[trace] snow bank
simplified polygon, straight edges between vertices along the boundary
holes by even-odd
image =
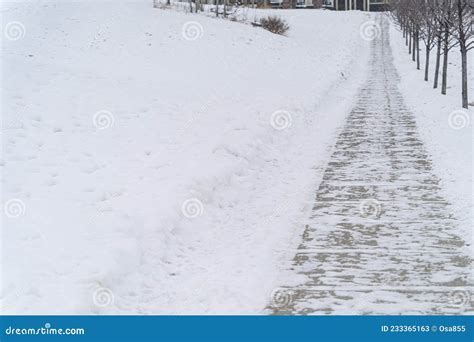
[[[3,79],[2,182],[3,224],[3,273],[1,301],[4,313],[59,314],[121,313],[126,314],[259,313],[267,303],[283,261],[290,259],[293,237],[300,235],[330,148],[351,104],[350,99],[362,82],[370,45],[359,37],[359,27],[368,14],[294,10],[279,12],[292,26],[288,37],[281,37],[249,25],[202,16],[155,9],[147,2],[2,3],[3,23],[15,23],[21,38],[5,39],[2,47]]]

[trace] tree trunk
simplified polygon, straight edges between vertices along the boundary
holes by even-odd
[[[430,48],[427,44],[426,49],[425,67],[425,77],[424,79],[427,83],[429,80],[429,75],[430,57]]]
[[[433,84],[434,89],[437,89],[438,87],[439,79],[439,75],[441,56],[441,42],[442,44],[441,36],[438,36],[437,46],[436,61],[435,71],[434,80],[434,86]]]
[[[410,29],[409,36],[409,42],[408,47],[409,45],[409,53],[411,56],[412,41],[412,33]]]
[[[467,58],[467,54],[468,52],[465,43],[461,43],[461,47],[462,67],[462,107],[468,109],[468,73]]]
[[[414,30],[412,41],[412,61],[416,62],[416,33]]]
[[[220,16],[219,15],[219,0],[215,0],[215,5],[216,17]]]
[[[443,50],[443,60],[442,81],[442,86],[441,93],[444,95],[448,94],[447,93],[447,78],[448,66],[449,46],[449,30],[445,29],[444,35]]]
[[[416,36],[416,44],[417,62],[417,70],[419,70],[421,69],[420,60],[420,42],[419,31],[417,31]]]

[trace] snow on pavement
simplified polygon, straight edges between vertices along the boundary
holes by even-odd
[[[380,33],[373,42],[371,64],[368,80],[357,96],[357,101],[338,139],[318,190],[311,216],[288,272],[296,281],[276,290],[269,309],[270,313],[281,315],[321,314],[354,315],[397,315],[470,314],[473,310],[471,299],[473,289],[471,239],[463,234],[462,221],[452,210],[452,204],[443,196],[442,185],[433,168],[431,158],[422,142],[414,116],[405,106],[404,99],[398,88],[399,78],[392,60],[388,19],[378,16]]]

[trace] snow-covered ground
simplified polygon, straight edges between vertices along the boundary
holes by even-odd
[[[474,142],[474,110],[472,106],[468,111],[461,107],[461,56],[458,48],[453,48],[449,56],[448,81],[448,94],[444,96],[440,94],[441,84],[441,74],[439,89],[433,89],[433,75],[435,68],[435,50],[431,56],[429,83],[424,81],[424,58],[425,54],[424,45],[420,43],[421,50],[420,55],[422,57],[421,70],[416,70],[416,65],[408,54],[408,50],[401,32],[397,30],[396,24],[391,26],[391,42],[396,66],[401,80],[400,87],[408,106],[415,115],[419,130],[429,154],[433,161],[436,175],[441,179],[441,185],[445,192],[444,196],[451,202],[453,210],[452,216],[459,220],[460,233],[464,239],[471,242],[471,251],[470,255],[474,255],[472,242],[474,215],[474,188],[473,178],[474,162],[473,158]],[[474,54],[470,53],[468,60],[469,79],[469,103],[474,102]]]
[[[153,9],[151,2],[55,2],[2,2],[2,158],[0,162],[2,177],[2,312],[13,314],[79,314],[102,313],[135,314],[259,314],[268,302],[280,269],[286,265],[301,234],[331,147],[365,77],[370,43],[361,38],[358,27],[371,16],[362,12],[340,13],[318,10],[278,11],[292,26],[287,37],[278,36],[250,25],[171,10]]]

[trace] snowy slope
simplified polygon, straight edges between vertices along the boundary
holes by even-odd
[[[155,9],[147,2],[2,3],[3,33],[11,38],[2,40],[2,196],[3,272],[1,300],[3,313],[62,314],[121,313],[126,314],[259,313],[267,303],[283,260],[289,260],[294,237],[300,234],[337,129],[343,122],[354,94],[362,82],[370,45],[359,36],[359,26],[368,19],[368,14],[318,11],[279,11],[290,22],[291,32],[285,38],[248,25],[203,16]],[[7,32],[7,23],[19,22],[19,37]]]

